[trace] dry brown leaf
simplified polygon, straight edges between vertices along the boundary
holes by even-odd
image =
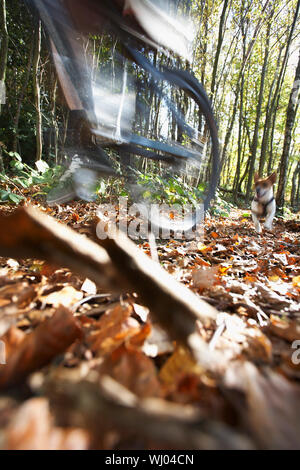
[[[87,432],[81,429],[63,428],[55,427],[53,418],[50,413],[48,402],[45,398],[33,398],[21,405],[10,421],[2,436],[2,450],[86,450],[89,446],[89,436]]]
[[[277,318],[271,317],[270,330],[271,332],[284,339],[290,342],[292,342],[295,340],[300,339],[300,325],[299,321],[295,320],[291,320],[285,319],[286,320],[281,320]]]
[[[87,278],[86,278],[84,282],[81,287],[81,290],[86,293],[90,295],[95,295],[97,291],[97,288],[95,283]]]
[[[213,232],[210,233],[211,236],[215,239],[219,237],[218,233],[217,233],[213,231]]]
[[[102,316],[99,321],[93,325],[93,329],[88,337],[88,341],[91,345],[91,349],[96,355],[109,354],[126,340],[135,334],[140,331],[140,325],[136,320],[130,317],[133,310],[131,305],[120,305],[120,304],[112,309],[108,309]]]
[[[67,307],[71,306],[83,298],[83,293],[75,289],[71,286],[66,286],[59,290],[46,295],[40,297],[40,301],[45,304],[50,305],[57,307],[60,305]]]
[[[175,388],[180,381],[187,375],[200,375],[202,372],[202,370],[193,358],[190,352],[186,348],[182,346],[178,346],[173,353],[160,370],[159,377],[162,382],[170,388]]]
[[[159,325],[154,323],[151,328],[151,331],[149,335],[146,339],[143,345],[142,349],[145,354],[150,357],[154,358],[160,355],[168,353],[172,353],[174,350],[174,343],[170,339],[168,335]]]
[[[59,269],[58,267],[52,264],[48,263],[43,263],[40,270],[40,274],[44,276],[49,277],[54,274],[55,271]]]
[[[209,288],[213,286],[216,282],[217,280],[218,267],[214,266],[215,267],[204,267],[193,270],[192,274],[193,284],[195,288]]]
[[[75,340],[81,336],[82,332],[80,325],[72,315],[70,311],[61,305],[52,317],[44,321],[17,346],[6,359],[7,364],[0,369],[0,389],[6,388],[21,382],[32,372],[42,367],[47,364],[57,355],[65,351]]]
[[[124,346],[120,346],[107,358],[101,368],[101,373],[109,375],[121,384],[140,397],[158,397],[162,396],[162,392],[161,385],[158,380],[157,371],[152,360],[147,357],[142,351],[130,349]]]
[[[14,325],[0,338],[5,344],[5,352],[6,358],[10,356],[12,353],[19,345],[24,339],[26,335],[23,331],[18,328],[17,329]]]
[[[10,284],[0,288],[0,298],[2,305],[0,303],[0,306],[4,306],[8,304],[8,303],[12,303],[17,304],[19,308],[23,308],[26,306],[35,298],[36,294],[34,286],[30,285],[26,282],[15,283]]]

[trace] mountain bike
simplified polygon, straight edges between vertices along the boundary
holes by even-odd
[[[164,217],[154,219],[149,208],[153,202],[162,202],[166,192],[172,202],[184,201],[193,208],[185,222],[186,230],[199,222],[215,194],[220,171],[218,134],[216,122],[210,101],[204,89],[192,72],[187,60],[179,59],[179,54],[185,55],[187,40],[186,29],[154,0],[140,0],[132,4],[138,10],[124,16],[124,5],[106,0],[88,0],[84,2],[64,0],[30,0],[30,4],[35,6],[45,28],[59,80],[70,110],[70,119],[65,147],[70,159],[70,165],[63,178],[63,183],[71,174],[71,191],[61,192],[54,188],[48,196],[48,203],[63,202],[76,196],[87,200],[93,197],[91,188],[98,177],[124,177],[132,200],[146,209],[147,216],[154,225],[162,226],[171,222]],[[79,33],[87,38],[89,33],[98,35],[104,40],[114,42],[114,59],[100,64],[99,71],[91,71],[90,58],[82,49],[82,38],[78,40]],[[180,226],[180,222],[172,220],[172,227]],[[94,18],[90,25],[86,18]]]

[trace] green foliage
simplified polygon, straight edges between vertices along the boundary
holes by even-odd
[[[205,188],[203,184],[199,184],[198,187],[192,187],[181,177],[177,175],[161,176],[158,174],[146,172],[147,174],[132,169],[137,177],[137,183],[140,185],[142,193],[144,199],[150,200],[152,202],[161,202],[172,205],[173,204],[190,204],[197,205],[203,198]]]
[[[230,203],[221,198],[220,195],[219,191],[217,191],[216,194],[214,201],[210,210],[210,211],[214,216],[223,217],[229,217],[230,211],[234,206]]]
[[[3,173],[0,173],[0,202],[19,204],[26,196],[29,192],[33,196],[46,194],[50,189],[59,179],[64,169],[60,166],[56,166],[51,169],[46,162],[40,161],[38,164],[39,170],[35,170],[27,164],[23,162],[21,156],[16,152],[5,152],[10,158],[9,167],[10,165],[10,172],[9,176]],[[36,193],[30,190],[38,185]]]
[[[118,178],[100,179],[97,185],[96,193],[102,202],[114,199],[118,197],[128,197],[129,201],[133,201],[133,197],[152,203],[164,203],[170,205],[178,204],[183,205],[188,204],[195,205],[199,204],[203,199],[206,185],[200,184],[196,188],[191,186],[180,177],[175,175],[163,176],[149,170],[146,174],[134,168],[130,168],[131,176],[129,177],[131,182],[127,183],[125,178]]]

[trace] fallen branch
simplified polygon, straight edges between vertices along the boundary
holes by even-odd
[[[93,242],[83,235],[77,233],[68,227],[56,221],[55,219],[32,207],[25,207],[17,210],[9,216],[0,216],[0,256],[11,257],[17,259],[32,258],[44,260],[58,266],[69,267],[81,275],[94,280],[97,284],[105,289],[117,290],[116,277],[116,273],[105,250]]]
[[[62,420],[66,419],[68,423],[72,422],[72,410],[76,409],[75,419],[76,424],[93,431],[95,435],[101,437],[103,430],[103,426],[110,427],[125,434],[134,433],[156,441],[161,445],[173,448],[184,449],[249,449],[253,446],[248,439],[236,433],[228,427],[218,422],[204,419],[197,408],[190,406],[173,404],[161,399],[154,398],[140,399],[124,387],[108,376],[104,376],[100,382],[87,380],[79,382],[63,379],[57,379],[47,382],[44,387],[44,391],[49,398],[52,406]]]
[[[195,331],[195,322],[198,318],[202,323],[207,324],[216,318],[217,311],[211,306],[195,295],[192,291],[168,274],[159,264],[154,262],[150,257],[146,255],[130,240],[121,232],[109,233],[109,238],[101,242],[103,247],[105,248],[118,272],[125,277],[132,287],[138,294],[143,304],[147,306],[156,317],[163,327],[170,332],[171,336],[185,342],[188,337]]]
[[[195,349],[207,352],[207,345],[198,337],[195,344],[195,338],[191,339],[195,332],[196,320],[200,320],[205,325],[215,320],[218,311],[191,292],[188,288],[176,280],[140,250],[122,233],[108,233],[108,239],[101,241],[102,247],[71,229],[59,223],[52,218],[35,209],[28,207],[18,210],[8,217],[0,216],[0,227],[6,228],[0,231],[0,255],[15,258],[33,257],[39,259],[43,259],[60,266],[68,267],[80,275],[85,276],[97,283],[102,288],[122,292],[132,291],[137,293],[144,304],[170,334],[172,338],[179,340]]]

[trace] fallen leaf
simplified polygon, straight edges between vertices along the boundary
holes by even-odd
[[[41,302],[45,304],[50,305],[57,307],[60,305],[67,307],[71,306],[83,298],[83,293],[77,290],[73,287],[68,285],[61,289],[40,297]]]
[[[192,274],[192,278],[194,287],[199,288],[209,288],[215,284],[217,280],[218,267],[213,266],[215,267],[204,267],[193,270]]]
[[[108,309],[98,322],[94,323],[93,328],[88,337],[88,341],[91,345],[91,350],[98,355],[108,354],[118,347],[127,339],[139,332],[140,326],[136,320],[130,317],[133,310],[131,305],[128,304],[123,306],[119,304],[114,309]]]
[[[88,279],[85,279],[85,280],[81,287],[81,290],[86,293],[90,295],[94,295],[97,293],[97,289],[96,284],[92,281]]]
[[[124,346],[119,346],[110,356],[106,358],[100,370],[101,374],[105,374],[109,375],[138,396],[141,397],[158,397],[162,396],[162,390],[161,385],[158,379],[157,371],[152,360],[145,355],[142,351],[138,350],[128,349]]]
[[[12,350],[10,355],[6,357],[6,366],[0,368],[0,389],[6,388],[21,382],[32,372],[49,363],[54,357],[63,352],[78,338],[81,336],[82,332],[80,325],[72,315],[71,312],[61,305],[52,317],[46,320],[42,323],[20,343],[17,347]]]
[[[290,342],[292,342],[295,340],[300,339],[300,325],[299,321],[295,320],[281,320],[277,318],[271,317],[270,330],[271,332],[284,339]]]
[[[144,323],[145,321],[146,323],[149,312],[149,310],[148,308],[138,304],[134,303],[133,306],[135,312],[140,318]]]
[[[293,277],[293,286],[296,287],[300,287],[300,276],[297,276]]]
[[[48,402],[46,398],[32,398],[20,406],[13,416],[3,434],[1,448],[4,450],[84,450],[88,449],[90,439],[88,434],[85,430],[70,428],[60,428],[55,426],[53,417],[50,412]]]
[[[201,367],[197,363],[193,358],[190,352],[186,348],[182,346],[178,346],[173,353],[160,370],[159,377],[162,382],[170,388],[176,388],[178,383],[187,375],[193,374],[200,375],[202,371]]]

